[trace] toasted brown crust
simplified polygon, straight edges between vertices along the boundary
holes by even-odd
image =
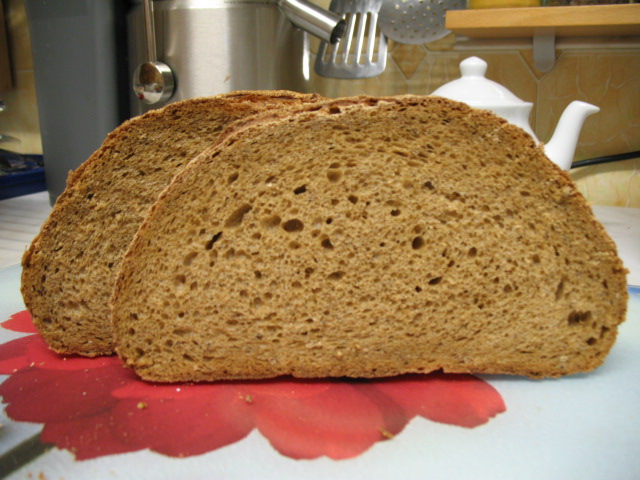
[[[493,115],[442,98],[406,96],[385,98],[360,97],[330,101],[283,114],[253,117],[237,124],[174,179],[157,200],[126,254],[112,299],[118,355],[144,379],[156,381],[191,381],[260,378],[282,375],[374,377],[436,370],[552,377],[592,370],[602,363],[615,340],[618,325],[625,319],[627,296],[625,272],[614,245],[566,174],[549,161],[528,134]]]
[[[150,206],[175,173],[185,167],[191,159],[215,141],[223,129],[232,122],[265,110],[276,110],[317,101],[320,97],[285,91],[254,92],[246,91],[178,102],[129,120],[108,135],[100,149],[69,176],[66,189],[57,200],[49,218],[23,257],[22,292],[26,304],[42,336],[53,350],[60,353],[93,356],[113,353],[113,333],[110,320],[109,299],[122,256]]]

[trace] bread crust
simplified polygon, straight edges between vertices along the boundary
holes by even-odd
[[[256,116],[235,124],[173,180],[156,201],[125,255],[111,302],[119,356],[144,379],[163,382],[263,378],[285,375],[301,377],[374,377],[439,370],[460,373],[520,374],[539,379],[593,370],[603,362],[615,340],[618,325],[625,319],[627,296],[625,272],[614,245],[567,174],[551,163],[529,135],[490,113],[438,97],[406,96],[378,98],[364,96],[328,101],[281,114]]]
[[[178,102],[127,121],[109,134],[100,148],[68,177],[66,189],[57,200],[49,217],[23,256],[22,295],[38,329],[49,346],[58,353],[95,356],[113,353],[113,331],[110,318],[109,301],[121,259],[142,220],[158,195],[176,173],[186,166],[191,159],[215,141],[224,127],[241,118],[269,109],[276,110],[318,101],[321,96],[282,91],[242,91]]]

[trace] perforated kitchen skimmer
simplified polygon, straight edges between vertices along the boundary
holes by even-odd
[[[343,17],[346,22],[346,30],[341,40],[334,45],[322,40],[317,53],[315,65],[315,70],[319,75],[327,77],[345,79],[366,78],[378,75],[384,71],[386,64],[387,40],[378,27],[378,13],[383,0],[332,0],[329,9]]]
[[[381,30],[387,37],[400,43],[413,44],[419,44],[434,41],[446,36],[450,32],[445,29],[445,14],[447,10],[465,9],[466,4],[465,0],[383,0],[379,13],[378,22]]]

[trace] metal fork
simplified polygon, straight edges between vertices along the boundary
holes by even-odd
[[[346,30],[341,40],[337,43],[332,45],[325,41],[321,42],[317,55],[315,65],[315,72],[322,76],[343,79],[349,79],[366,78],[376,76],[384,71],[386,64],[387,40],[378,27],[378,13],[382,4],[382,0],[332,0],[329,9],[343,17],[346,22]]]

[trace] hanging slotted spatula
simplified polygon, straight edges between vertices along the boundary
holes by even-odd
[[[334,45],[322,40],[318,51],[315,64],[315,72],[322,76],[343,79],[349,79],[366,78],[376,76],[384,71],[386,64],[387,42],[377,25],[378,13],[383,0],[332,0],[329,9],[343,17],[346,22],[346,30],[341,40]]]
[[[438,40],[451,32],[445,29],[445,14],[447,10],[465,9],[466,0],[383,0],[380,8],[378,21],[381,29],[385,36],[400,43],[413,44],[425,43]]]

